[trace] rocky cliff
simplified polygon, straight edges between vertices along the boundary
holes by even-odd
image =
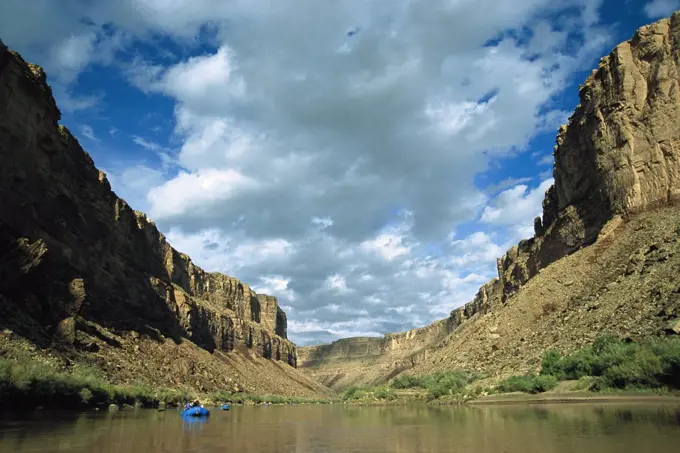
[[[176,344],[188,342],[210,352],[247,354],[297,367],[296,346],[286,339],[286,317],[274,297],[256,294],[248,285],[226,275],[206,272],[192,263],[190,258],[171,247],[153,223],[142,213],[135,211],[113,192],[105,176],[66,128],[58,124],[60,115],[41,67],[27,63],[0,43],[0,213],[0,327],[42,347],[65,347],[75,351],[95,353],[122,342],[128,336],[150,338],[163,343],[169,337]]]
[[[424,327],[403,332],[387,334],[383,337],[358,337],[338,340],[330,344],[298,348],[298,363],[307,373],[326,386],[337,389],[359,383],[380,382],[397,370],[402,370],[411,367],[410,359],[426,348],[440,341],[453,331],[456,325],[452,318],[439,321]]]
[[[554,184],[545,194],[542,217],[534,219],[535,237],[521,242],[498,260],[498,277],[481,287],[473,301],[453,311],[445,322],[451,333],[424,346],[415,344],[411,354],[386,366],[378,376],[358,368],[359,377],[345,375],[343,379],[354,382],[379,382],[412,367],[411,373],[466,367],[492,372],[507,369],[525,371],[535,365],[540,351],[551,346],[566,350],[592,339],[593,334],[605,329],[621,335],[652,335],[668,329],[667,322],[679,316],[671,262],[680,250],[674,231],[678,231],[676,206],[680,191],[680,11],[669,18],[639,29],[631,40],[618,45],[599,65],[580,88],[580,103],[566,125],[560,128],[554,152]],[[320,347],[314,363],[331,367],[321,356],[326,349]],[[314,376],[323,375],[325,368],[316,366]],[[523,287],[536,279],[531,289],[523,294]]]
[[[631,40],[618,45],[609,56],[604,57],[580,89],[580,103],[566,125],[560,129],[554,153],[554,184],[545,195],[542,218],[535,220],[535,238],[521,242],[498,261],[499,276],[503,285],[503,300],[513,294],[542,268],[584,246],[594,242],[605,223],[617,215],[626,217],[676,200],[680,194],[680,84],[678,53],[680,42],[680,16],[677,12],[672,17],[639,29]]]

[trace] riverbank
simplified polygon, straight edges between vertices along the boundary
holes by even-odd
[[[48,362],[27,358],[19,361],[0,358],[0,400],[4,404],[24,410],[32,410],[36,408],[53,409],[96,409],[136,407],[151,408],[180,406],[186,402],[197,399],[208,405],[218,405],[226,402],[251,405],[262,404],[294,404],[329,403],[334,399],[329,397],[304,397],[273,395],[261,395],[223,390],[215,392],[198,392],[184,387],[174,388],[155,387],[141,381],[128,385],[113,384],[106,379],[98,369],[85,366],[72,366],[70,370],[59,370]]]
[[[469,405],[493,405],[516,404],[566,404],[589,403],[675,403],[680,404],[680,394],[649,394],[633,392],[629,393],[624,392],[620,393],[569,392],[563,393],[554,393],[532,394],[518,393],[490,395],[477,398],[466,402]]]
[[[556,404],[601,403],[617,402],[624,403],[680,403],[680,392],[661,391],[655,392],[638,390],[608,391],[579,391],[559,390],[534,394],[521,392],[497,393],[486,395],[456,395],[435,399],[428,399],[426,391],[419,394],[411,393],[405,397],[397,395],[390,400],[366,397],[362,399],[341,401],[344,404],[354,406],[394,406],[417,405],[442,406],[461,405],[491,405],[514,404]]]

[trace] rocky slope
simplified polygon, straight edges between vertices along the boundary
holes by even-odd
[[[154,224],[142,213],[133,210],[113,192],[105,176],[66,128],[58,124],[60,114],[41,68],[27,63],[0,43],[0,237],[0,329],[4,329],[0,353],[11,356],[13,346],[29,339],[36,354],[53,353],[59,355],[67,365],[73,360],[91,363],[103,369],[112,381],[146,377],[157,384],[180,384],[202,389],[217,388],[231,382],[258,392],[314,394],[320,387],[295,370],[298,356],[295,345],[286,339],[286,318],[275,297],[256,294],[248,285],[226,275],[204,272],[187,257],[170,246]],[[156,378],[154,373],[170,373],[174,376]]]
[[[498,278],[484,285],[473,301],[454,311],[446,322],[453,332],[425,346],[417,345],[402,361],[392,362],[387,355],[372,360],[384,366],[381,373],[368,373],[365,367],[316,359],[315,376],[342,375],[346,382],[379,383],[405,370],[412,374],[467,367],[499,376],[535,369],[542,351],[553,346],[566,351],[587,344],[599,332],[607,330],[620,335],[641,336],[680,332],[679,309],[680,279],[677,274],[680,248],[680,212],[676,205],[680,192],[680,11],[671,17],[639,29],[631,40],[618,45],[609,56],[604,57],[580,89],[580,103],[566,125],[560,129],[554,153],[554,184],[545,194],[542,217],[535,219],[535,237],[521,242],[498,260]]]

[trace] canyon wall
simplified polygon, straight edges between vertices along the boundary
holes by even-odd
[[[472,301],[452,311],[450,317],[434,324],[447,326],[443,337],[431,336],[426,345],[415,341],[410,348],[407,334],[399,334],[403,351],[410,351],[395,361],[384,347],[373,362],[383,369],[378,375],[365,366],[354,367],[353,375],[343,374],[343,382],[366,383],[382,382],[404,370],[428,363],[427,370],[445,369],[453,357],[466,355],[466,345],[452,339],[466,337],[466,326],[475,326],[475,320],[493,314],[497,316],[511,298],[519,296],[523,287],[549,265],[595,242],[614,241],[612,233],[636,215],[659,207],[673,204],[680,196],[680,11],[671,17],[639,29],[631,40],[618,45],[609,56],[604,57],[580,89],[580,103],[566,125],[560,128],[554,151],[554,184],[545,194],[542,217],[534,219],[535,236],[513,247],[497,261],[498,276],[483,286]],[[343,355],[343,349],[316,346],[313,360],[304,362],[304,367],[314,365],[313,375],[317,377],[352,369],[349,355]],[[488,345],[487,357],[502,347],[502,341],[496,324],[481,333],[480,344]],[[530,323],[548,317],[550,310],[550,289],[540,294],[546,304]],[[576,284],[571,279],[554,281],[554,287]],[[512,353],[515,358],[521,356],[519,345]],[[453,352],[447,349],[453,344],[462,349]],[[342,366],[336,366],[338,357],[345,359]],[[439,350],[448,350],[445,360]],[[526,340],[518,337],[518,345]]]
[[[188,340],[208,351],[248,350],[258,356],[284,362],[295,368],[298,354],[295,345],[286,339],[286,317],[274,297],[256,294],[248,285],[226,275],[206,272],[192,263],[190,258],[171,247],[153,223],[142,213],[135,211],[112,191],[104,173],[98,170],[90,157],[66,128],[58,124],[60,114],[41,68],[27,62],[0,43],[0,207],[0,326],[44,346],[62,341],[80,349],[88,346],[79,342],[79,331],[92,331],[92,322],[113,332],[134,332],[156,338],[172,338],[178,343]]]
[[[542,268],[584,246],[594,242],[606,222],[618,215],[625,217],[677,200],[680,194],[680,79],[679,74],[680,14],[676,13],[671,17],[639,29],[631,40],[618,45],[609,56],[604,57],[580,89],[580,103],[566,125],[560,128],[554,152],[554,184],[545,194],[542,217],[535,220],[535,237],[521,242],[498,261],[499,276],[503,285],[503,300],[513,294]]]
[[[424,327],[396,333],[389,333],[381,337],[358,337],[341,339],[329,344],[303,347],[298,348],[298,365],[318,381],[332,388],[339,389],[355,384],[375,384],[383,382],[402,371],[416,366],[430,356],[430,347],[438,344],[467,321],[490,311],[495,305],[500,303],[501,287],[499,279],[493,279],[481,287],[472,301],[452,311],[449,317],[435,322]]]
[[[329,344],[303,347],[298,348],[298,365],[320,383],[335,389],[340,389],[354,384],[379,383],[390,377],[395,371],[411,367],[411,361],[429,346],[441,341],[457,327],[452,318],[447,318],[423,327],[403,332],[386,334],[382,337],[358,337],[341,339]]]

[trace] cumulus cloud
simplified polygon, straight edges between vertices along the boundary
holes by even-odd
[[[82,125],[81,128],[81,135],[87,138],[92,141],[98,142],[99,140],[95,134],[93,129],[91,126],[87,125]]]
[[[680,8],[680,0],[652,0],[644,5],[644,10],[648,17],[652,19],[656,19],[668,16],[672,13]]]
[[[297,0],[285,4],[263,0],[249,2],[133,0],[88,3],[8,0],[0,8],[0,17],[19,17],[4,12],[25,12],[26,22],[36,21],[28,31],[9,27],[8,44],[39,53],[64,84],[72,83],[85,66],[116,61],[130,84],[147,93],[163,95],[175,101],[173,139],[179,140],[178,153],[165,153],[178,172],[138,165],[115,175],[116,184],[138,197],[177,248],[189,254],[201,266],[233,275],[263,291],[275,293],[291,311],[289,332],[295,341],[306,342],[359,334],[377,334],[424,325],[470,299],[482,282],[495,274],[495,260],[510,243],[529,231],[549,181],[532,188],[528,179],[507,179],[497,184],[498,197],[475,186],[475,175],[486,170],[491,160],[522,152],[537,133],[557,127],[566,114],[554,101],[574,72],[591,66],[609,37],[598,24],[598,0],[480,0],[476,1],[418,0],[403,3]],[[189,58],[153,58],[138,52],[126,60],[115,59],[118,50],[133,40],[148,42],[160,34],[190,49]],[[155,142],[135,135],[134,143],[148,151],[164,152]],[[477,231],[458,232],[459,226],[472,222]],[[0,18],[0,29],[14,25]]]
[[[510,231],[514,232],[513,239],[519,239],[529,237],[533,235],[533,222],[534,218],[542,213],[542,202],[546,191],[555,181],[551,178],[544,181],[537,187],[531,190],[525,185],[521,184],[501,192],[491,204],[486,206],[482,212],[480,220],[484,223],[509,227]]]

